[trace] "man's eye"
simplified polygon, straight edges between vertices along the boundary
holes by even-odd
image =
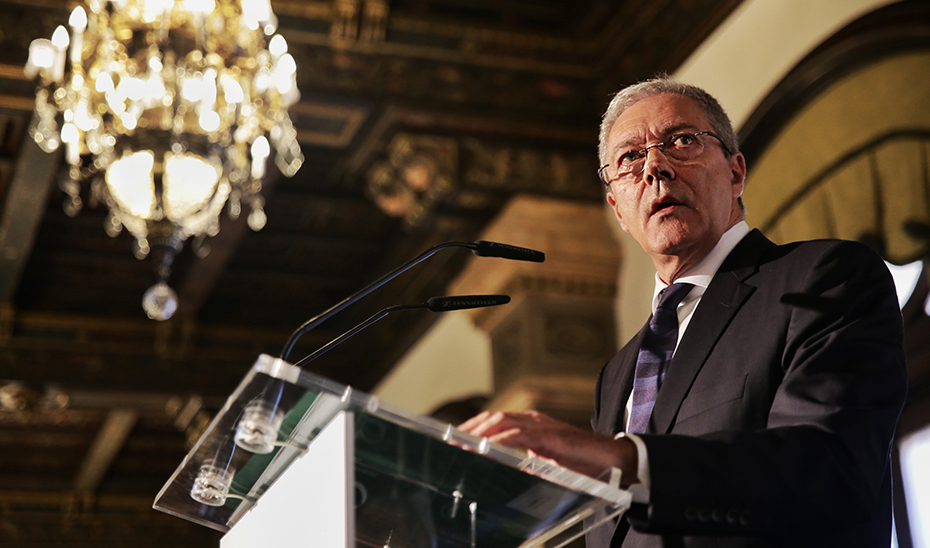
[[[696,140],[696,136],[692,134],[679,134],[672,137],[670,141],[670,144],[675,147],[687,147],[695,144]]]
[[[618,164],[622,166],[624,165],[628,165],[636,161],[639,157],[639,152],[631,150],[625,153],[621,154],[618,160]]]

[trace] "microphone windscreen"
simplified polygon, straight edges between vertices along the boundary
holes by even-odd
[[[545,254],[542,252],[526,248],[494,242],[480,240],[475,243],[476,247],[473,251],[476,255],[484,257],[497,257],[515,260],[538,262],[545,262]]]
[[[436,297],[430,298],[427,302],[428,309],[435,312],[442,312],[446,311],[477,308],[502,305],[509,303],[511,299],[508,295],[468,295],[464,296],[452,296]]]

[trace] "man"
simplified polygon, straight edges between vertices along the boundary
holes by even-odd
[[[514,447],[519,447],[596,478],[611,466],[622,470],[621,486],[632,490],[635,502],[623,519],[588,534],[589,548],[633,546],[889,546],[891,533],[890,447],[906,389],[901,319],[891,278],[880,258],[860,244],[833,240],[776,245],[746,225],[741,199],[746,167],[729,120],[717,101],[700,89],[661,78],[632,86],[618,93],[605,113],[600,138],[601,179],[607,186],[607,199],[624,231],[629,232],[652,259],[656,269],[656,293],[651,321],[602,370],[598,381],[592,434],[537,413],[483,413],[461,426],[468,431]]]

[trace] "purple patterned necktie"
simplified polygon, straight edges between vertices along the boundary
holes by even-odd
[[[646,432],[659,389],[675,350],[678,338],[678,325],[677,307],[695,285],[687,283],[677,283],[669,286],[662,292],[655,312],[649,321],[638,356],[634,375],[633,394],[633,401],[628,432],[637,434]]]

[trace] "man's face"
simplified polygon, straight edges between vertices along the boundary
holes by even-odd
[[[705,148],[695,159],[685,161],[670,160],[660,149],[654,148],[647,153],[642,173],[631,181],[615,181],[610,184],[607,198],[623,229],[631,234],[656,263],[672,259],[683,265],[673,270],[676,275],[697,262],[714,247],[722,234],[743,217],[737,199],[742,192],[745,173],[745,162],[741,154],[737,153],[728,158],[719,142],[711,136],[701,136]],[[682,132],[713,131],[701,108],[692,100],[678,95],[662,94],[639,101],[625,111],[614,124],[607,138],[608,162],[615,163],[621,152],[633,149],[640,150],[663,141],[671,135]]]

